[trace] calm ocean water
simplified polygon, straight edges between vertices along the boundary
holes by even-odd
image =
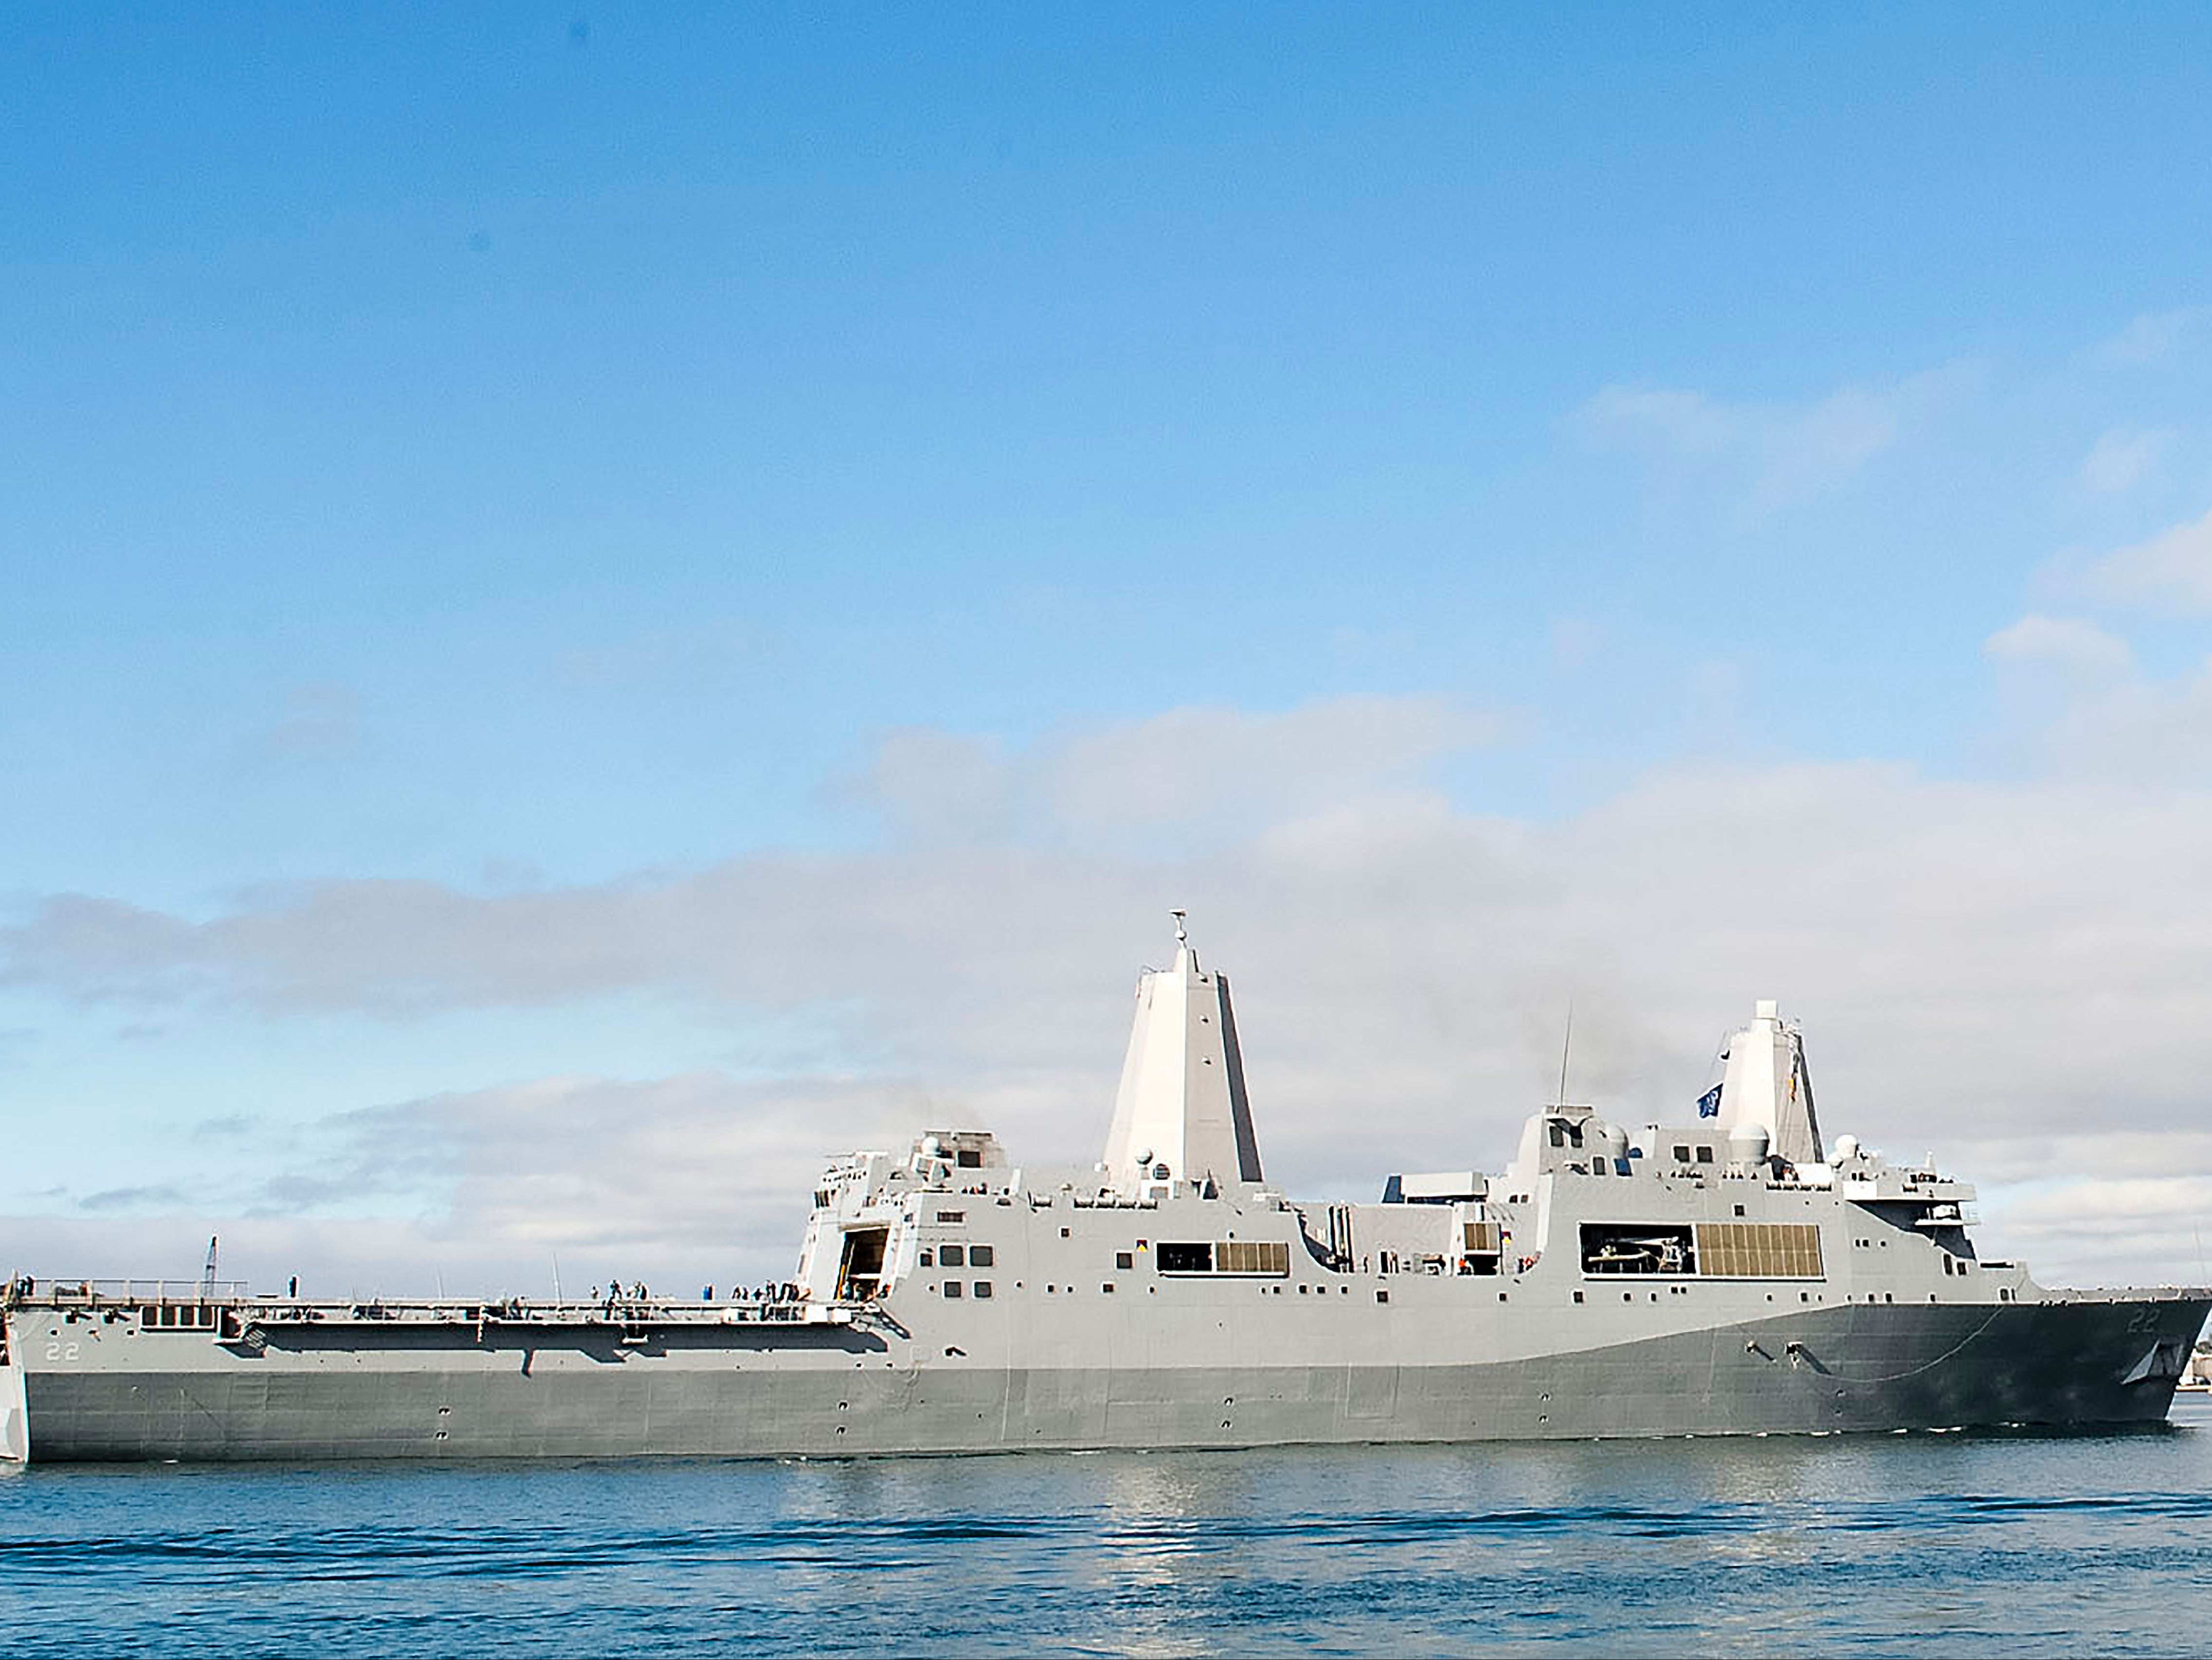
[[[1948,1435],[1141,1456],[1056,1456],[826,1464],[683,1462],[528,1466],[38,1468],[0,1475],[0,1648],[8,1652],[333,1653],[702,1652],[1661,1652],[2165,1654],[2203,1650],[2212,1622],[2212,1406],[2185,1398],[2169,1431],[2077,1438]]]

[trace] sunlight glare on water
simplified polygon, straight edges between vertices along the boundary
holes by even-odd
[[[0,1545],[9,1566],[8,1652],[88,1647],[129,1653],[836,1652],[1014,1653],[1591,1651],[2172,1653],[2212,1616],[2212,1405],[2184,1396],[2169,1432],[2058,1438],[1972,1434],[859,1462],[34,1468],[0,1478]]]

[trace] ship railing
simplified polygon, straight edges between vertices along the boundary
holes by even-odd
[[[658,1298],[556,1301],[517,1298],[459,1299],[406,1298],[329,1298],[253,1290],[248,1280],[50,1279],[25,1277],[0,1284],[8,1301],[89,1310],[221,1304],[248,1319],[267,1323],[382,1321],[411,1323],[471,1324],[483,1323],[605,1326],[635,1329],[648,1325],[692,1327],[850,1323],[874,1307],[862,1301],[783,1297],[688,1300]]]
[[[851,1324],[861,1306],[854,1303],[805,1299],[723,1299],[711,1302],[650,1298],[593,1302],[536,1300],[525,1298],[471,1300],[375,1298],[334,1302],[264,1295],[249,1299],[248,1315],[267,1324],[359,1322],[454,1325],[586,1326],[635,1333],[649,1327],[702,1329],[741,1325]]]
[[[30,1280],[29,1297],[52,1304],[94,1309],[149,1304],[245,1301],[252,1298],[250,1282],[240,1280],[97,1279]]]

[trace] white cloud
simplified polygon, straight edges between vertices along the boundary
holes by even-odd
[[[866,767],[836,792],[844,802],[877,810],[902,831],[927,839],[1000,839],[1022,834],[1255,826],[1296,807],[1408,779],[1432,761],[1494,740],[1498,718],[1428,697],[1348,696],[1309,702],[1285,711],[1256,713],[1221,706],[1188,706],[1137,721],[1059,728],[1017,751],[997,739],[908,727],[882,734]]]
[[[882,733],[864,769],[836,793],[848,802],[874,807],[908,832],[929,838],[973,839],[1000,829],[1013,806],[1011,762],[1006,745],[994,738],[951,733],[934,727],[907,727]]]
[[[1984,642],[1984,654],[2002,662],[2053,666],[2087,673],[2112,673],[2124,671],[2132,666],[2132,653],[2125,642],[2093,623],[2078,619],[2056,618],[2031,613],[1993,634]]]
[[[1577,413],[1577,422],[1595,441],[1615,442],[1632,449],[1686,454],[1718,455],[1738,441],[1747,424],[1743,411],[1723,405],[1701,392],[1617,383],[1600,389]]]
[[[1940,783],[1893,768],[1809,767],[1660,776],[1576,818],[1546,825],[1467,814],[1432,794],[1363,784],[1165,860],[1139,861],[1077,849],[927,844],[897,851],[747,858],[617,884],[478,896],[427,884],[337,882],[260,891],[204,923],[88,899],[50,903],[0,936],[0,961],[19,987],[129,1000],[190,998],[205,1021],[308,1007],[356,1019],[532,1001],[592,1012],[611,996],[678,999],[727,1011],[811,1010],[867,1061],[842,1076],[555,1079],[469,1090],[325,1125],[319,1157],[240,1130],[228,1165],[256,1172],[229,1200],[233,1213],[322,1207],[331,1182],[421,1219],[410,1237],[452,1242],[444,1262],[526,1263],[563,1239],[656,1276],[662,1261],[709,1279],[783,1269],[819,1152],[958,1116],[998,1129],[1024,1163],[1089,1159],[1103,1135],[1134,965],[1164,952],[1167,907],[1189,907],[1202,951],[1233,975],[1267,1166],[1299,1194],[1364,1195],[1389,1169],[1502,1161],[1523,1111],[1553,1087],[1565,1006],[1577,1006],[1574,1091],[1633,1122],[1678,1111],[1703,1086],[1717,1036],[1765,994],[1808,1021],[1826,1124],[1913,1154],[1929,1146],[1970,1179],[1984,1157],[2013,1184],[2146,1179],[2212,1108],[2212,1027],[2202,1019],[2204,939],[2212,935],[2212,790],[2077,783]],[[1985,1249],[2027,1256],[2050,1275],[2180,1270],[2154,1225],[2085,1231],[2024,1201],[1996,1215]],[[1170,767],[1159,799],[1181,801],[1185,775]]]
[[[2142,542],[2103,556],[2088,565],[2084,576],[2090,591],[2112,600],[2134,602],[2173,602],[2195,609],[2212,609],[2212,511],[2197,519],[2178,524]]]
[[[2087,488],[2103,493],[2120,493],[2130,489],[2156,471],[2173,447],[2177,435],[2165,429],[2136,429],[2113,428],[2100,435],[2080,470],[2080,479]]]
[[[2077,776],[2186,783],[2212,777],[2212,659],[2189,673],[2165,682],[2132,676],[2074,698],[2050,723],[2044,742],[2055,763]]]
[[[2138,366],[2162,362],[2198,331],[2212,307],[2193,305],[2160,312],[2139,314],[2118,333],[2100,344],[2093,355],[2100,361],[2112,364]]]
[[[1998,1189],[1989,1193],[1983,1212],[2009,1231],[2037,1239],[2046,1250],[2061,1254],[2083,1280],[2119,1281],[2163,1274],[2165,1284],[2207,1284],[2202,1226],[2212,1212],[2212,1180],[2200,1162],[2194,1171],[2170,1171],[2165,1174],[2040,1180],[2014,1192]]]
[[[1698,465],[1713,475],[1720,489],[1736,496],[1741,514],[1751,520],[1816,498],[1841,486],[1958,395],[1974,372],[1965,365],[1951,365],[1878,388],[1847,386],[1809,404],[1722,400],[1695,390],[1620,383],[1602,388],[1576,411],[1571,423],[1594,444],[1639,454],[1657,465]]]
[[[1882,396],[1848,387],[1828,397],[1796,417],[1778,423],[1765,438],[1764,463],[1748,505],[1754,513],[1811,500],[1848,480],[1869,460],[1895,443],[1905,407],[1912,399],[1906,387]]]

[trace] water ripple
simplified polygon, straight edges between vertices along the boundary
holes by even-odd
[[[1671,1443],[802,1464],[684,1462],[611,1465],[28,1471],[0,1484],[0,1536],[13,1612],[0,1648],[42,1631],[118,1653],[862,1652],[969,1653],[1682,1651],[1857,1654],[1899,1648],[2158,1653],[2212,1616],[2212,1432],[2153,1437],[1832,1438],[1813,1443]]]

